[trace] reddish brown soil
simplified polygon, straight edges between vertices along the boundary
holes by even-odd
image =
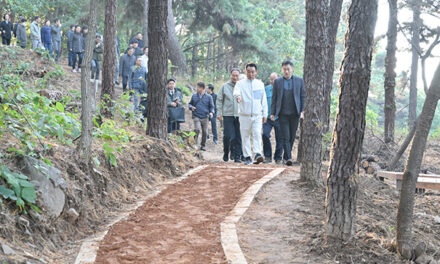
[[[256,170],[249,167],[245,167],[238,169],[209,167],[170,187],[154,198],[150,199],[125,221],[121,221],[113,226],[101,243],[97,256],[96,263],[168,263],[227,263],[222,249],[220,234],[220,224],[233,208],[244,191],[253,183],[269,172],[270,170],[260,169]]]

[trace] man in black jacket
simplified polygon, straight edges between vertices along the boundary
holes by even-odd
[[[275,80],[273,86],[273,91],[271,107],[271,120],[274,121],[278,118],[280,123],[281,141],[283,145],[284,153],[283,158],[286,165],[291,166],[293,163],[291,154],[300,118],[303,118],[305,91],[305,87],[304,80],[299,77],[293,76],[293,63],[289,61],[284,61],[282,64],[283,77],[280,77]]]
[[[0,24],[0,31],[2,39],[2,44],[5,45],[10,45],[10,43],[12,35],[12,30],[13,26],[11,22],[9,20],[9,14],[5,14],[4,17],[4,22],[3,20]]]

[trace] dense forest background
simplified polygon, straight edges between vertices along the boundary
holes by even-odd
[[[193,1],[176,0],[172,2],[174,18],[176,23],[175,31],[185,57],[187,66],[187,73],[194,81],[201,80],[214,83],[217,88],[227,77],[229,70],[250,61],[256,62],[259,66],[259,78],[268,84],[268,78],[271,72],[280,72],[280,63],[285,59],[291,59],[295,65],[295,75],[303,76],[305,29],[305,2],[301,0],[283,0],[275,2],[266,0],[248,1],[250,0]],[[49,19],[60,18],[65,33],[70,25],[86,23],[88,14],[89,2],[85,0],[74,1],[60,0],[47,1],[39,0],[1,0],[2,12],[6,10],[10,11],[12,20],[19,15],[27,17],[29,22],[35,14]],[[376,36],[372,69],[371,84],[367,109],[367,126],[378,134],[383,134],[384,112],[384,82],[386,47],[386,35]],[[121,52],[127,48],[129,40],[138,32],[143,32],[144,0],[118,0],[117,34],[120,40]],[[408,130],[409,79],[410,67],[397,73],[396,84],[396,135],[404,136]],[[347,13],[350,2],[344,1],[340,24],[337,35],[335,68],[331,110],[333,120],[336,113],[339,71],[344,51],[344,36],[347,29]],[[405,22],[399,17],[399,35],[398,52],[410,54],[411,48],[410,41],[404,37],[410,36],[411,14]],[[440,139],[440,115],[435,115],[430,136]],[[104,1],[99,2],[98,32],[104,33]],[[419,84],[417,109],[419,114],[426,96]],[[432,43],[433,35],[421,39],[421,47],[425,49]],[[408,6],[399,4],[399,13],[411,13]],[[173,74],[173,67],[170,62],[170,74]],[[428,62],[427,69],[433,68]],[[396,62],[399,66],[399,56]],[[64,40],[63,47],[67,44]]]

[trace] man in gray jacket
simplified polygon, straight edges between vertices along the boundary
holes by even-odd
[[[233,93],[235,85],[239,80],[240,70],[236,68],[231,69],[230,80],[224,84],[220,89],[218,93],[216,102],[218,119],[221,122],[223,118],[223,129],[224,133],[223,140],[223,150],[224,152],[223,159],[226,163],[229,159],[229,153],[231,154],[231,158],[237,163],[241,163],[242,149],[242,145],[240,129],[240,124],[238,114],[238,103],[234,98]]]
[[[61,28],[60,19],[55,19],[55,26],[54,24],[51,28],[51,32],[53,47],[53,49],[55,53],[55,62],[58,62],[61,52],[61,33],[62,35]]]
[[[34,51],[38,48],[42,48],[41,36],[41,32],[39,24],[41,22],[41,18],[38,16],[37,16],[31,24],[30,29],[30,36],[32,43],[32,48]]]
[[[119,72],[122,77],[123,85],[123,92],[127,92],[127,87],[128,81],[132,66],[136,65],[136,57],[132,54],[134,53],[134,49],[133,48],[129,48],[126,53],[122,57],[120,63],[120,67]]]
[[[18,24],[17,27],[16,36],[19,44],[21,48],[25,49],[27,45],[27,38],[26,29],[24,25],[24,24],[26,21],[26,19],[22,18]]]

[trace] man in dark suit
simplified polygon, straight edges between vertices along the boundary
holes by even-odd
[[[282,64],[283,77],[278,78],[274,81],[271,108],[271,120],[274,121],[279,118],[281,137],[281,141],[283,146],[284,152],[283,158],[286,165],[290,166],[293,164],[292,157],[292,149],[296,134],[300,118],[303,118],[305,91],[305,86],[304,81],[301,77],[293,76],[293,63],[290,61],[284,61]]]

